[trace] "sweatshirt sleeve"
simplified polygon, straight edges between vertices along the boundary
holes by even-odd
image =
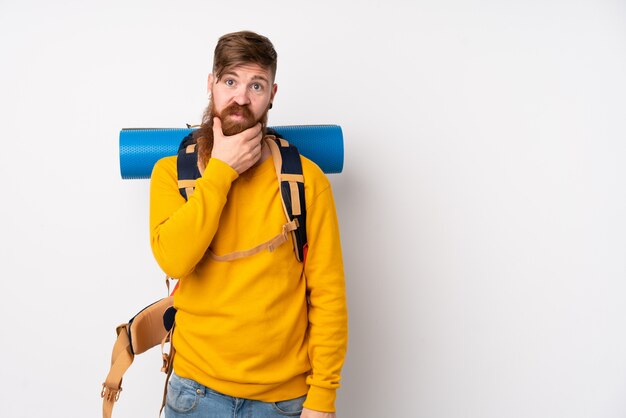
[[[309,356],[312,366],[312,373],[306,378],[310,387],[304,406],[313,410],[329,412],[335,411],[336,390],[340,385],[340,374],[347,348],[348,332],[348,324],[344,274],[338,222],[332,192],[329,184],[314,200],[307,210],[307,231],[309,246],[305,267],[305,273],[310,304],[309,309]]]
[[[216,159],[210,159],[202,177],[197,179],[195,191],[187,201],[180,195],[177,180],[176,158],[165,158],[155,164],[151,178],[150,195],[150,231],[151,247],[157,262],[164,272],[171,277],[181,279],[193,271],[197,263],[201,260],[212,241],[218,227],[220,216],[227,200],[227,196],[233,181],[238,177],[237,172],[224,162]]]

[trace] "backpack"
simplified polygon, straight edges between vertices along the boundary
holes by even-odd
[[[173,296],[176,286],[170,295],[144,308],[126,323],[119,325],[116,329],[117,337],[112,354],[110,370],[102,386],[101,396],[103,400],[103,418],[110,418],[114,403],[119,399],[123,375],[132,363],[135,355],[140,354],[161,343],[163,362],[161,370],[167,374],[161,412],[165,404],[167,382],[171,373],[175,350],[171,340],[175,324],[176,311],[173,305]],[[278,184],[287,221],[282,227],[280,233],[268,241],[248,250],[235,252],[220,256],[208,252],[209,256],[218,261],[228,261],[249,256],[266,250],[271,251],[286,242],[291,233],[294,249],[294,253],[298,261],[305,263],[307,253],[306,216],[306,209],[304,187],[304,179],[300,155],[296,147],[290,144],[273,130],[268,129],[264,140],[269,145],[277,174]],[[197,166],[198,157],[195,140],[192,133],[181,140],[177,156],[178,186],[181,194],[187,201],[195,189],[195,182],[201,175]],[[170,342],[170,352],[166,353],[163,346]],[[166,278],[167,287],[169,292],[169,278]]]

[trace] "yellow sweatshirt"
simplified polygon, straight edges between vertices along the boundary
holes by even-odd
[[[302,157],[307,213],[308,256],[304,268],[296,259],[291,239],[272,252],[266,251],[235,261],[216,261],[205,255],[209,247],[217,256],[252,248],[276,236],[286,222],[272,157],[239,176],[230,166],[217,159],[210,159],[188,202],[180,195],[177,184],[176,157],[166,157],[155,164],[151,179],[150,206],[150,232],[152,249],[157,262],[167,275],[181,280],[173,301],[178,311],[173,341],[176,351],[174,366],[176,373],[230,396],[273,402],[295,398],[307,394],[304,406],[314,410],[332,412],[347,344],[347,315],[343,266],[336,213],[330,184],[321,170],[311,161]]]

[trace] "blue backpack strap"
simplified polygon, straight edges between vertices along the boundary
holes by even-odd
[[[179,190],[182,195],[187,201],[195,189],[195,182],[197,178],[201,177],[197,164],[198,163],[197,146],[193,138],[193,134],[191,133],[182,140],[178,150],[177,161],[178,183]]]

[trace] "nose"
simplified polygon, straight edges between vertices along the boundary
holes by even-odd
[[[236,93],[235,91],[234,101],[241,106],[247,105],[250,104],[250,98],[248,94],[248,90],[243,85],[241,88],[237,89]]]

